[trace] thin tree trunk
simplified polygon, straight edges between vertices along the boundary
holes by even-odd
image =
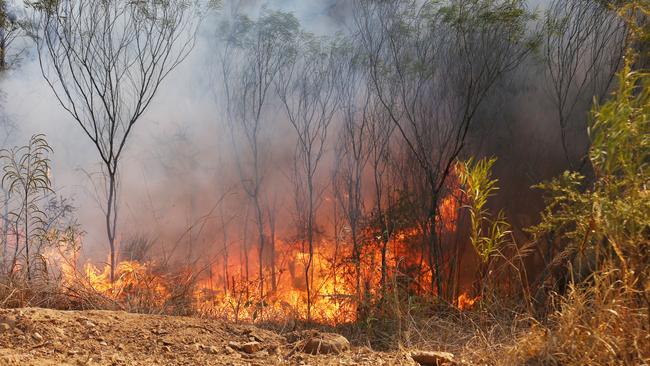
[[[109,240],[110,256],[110,280],[112,284],[115,281],[116,261],[116,250],[115,239],[117,215],[116,192],[116,172],[109,169],[108,176],[109,182],[109,187],[106,216],[105,215],[106,221],[107,236]]]
[[[275,219],[270,209],[269,210],[269,218],[270,240],[270,255],[271,277],[271,284],[272,292],[275,293],[277,289],[276,268],[276,254],[275,241],[276,237],[275,226]]]
[[[229,289],[228,282],[229,282],[228,259],[229,261],[228,248],[228,236],[224,218],[222,213],[221,218],[223,234],[223,271],[224,279],[223,283],[224,289],[224,294],[228,296]]]
[[[429,250],[430,252],[430,256],[434,260],[430,261],[430,265],[432,265],[431,282],[431,287],[436,289],[438,298],[442,297],[440,274],[439,253],[436,239],[436,221],[435,221],[437,209],[437,201],[436,196],[434,193],[431,203],[431,208],[429,214],[429,226],[430,230],[429,241],[430,246]]]
[[[381,204],[381,197],[380,178],[377,173],[377,168],[376,163],[374,169],[375,190],[377,197],[376,196],[377,203],[376,203],[378,219],[380,224],[382,249],[381,250],[381,293],[382,299],[386,296],[387,279],[387,251],[389,239],[388,236],[388,230]]]
[[[30,255],[29,246],[29,220],[28,207],[29,203],[28,201],[29,197],[28,193],[29,193],[28,187],[25,187],[24,198],[24,235],[26,255],[26,264],[27,276],[28,282],[31,282]],[[18,242],[15,244],[18,245]]]
[[[313,178],[310,172],[308,178],[308,194],[309,198],[308,209],[308,222],[307,229],[309,252],[308,261],[305,268],[306,283],[307,301],[307,323],[311,322],[311,311],[312,299],[310,277],[310,270],[312,265],[313,259],[314,250],[313,239],[313,221],[314,217],[313,198]]]
[[[259,274],[259,290],[260,300],[264,299],[264,276],[263,272],[264,266],[264,250],[265,246],[264,231],[263,212],[259,201],[258,192],[255,193],[254,200],[256,211],[256,218],[258,231],[259,241],[259,264],[258,268]]]
[[[3,242],[2,267],[2,273],[8,273],[7,267],[7,260],[9,240],[9,202],[10,196],[8,191],[5,191],[4,206],[3,229],[3,234],[4,238]]]
[[[353,252],[353,259],[355,268],[356,286],[357,315],[360,316],[361,314],[362,306],[361,283],[361,269],[360,256],[361,256],[356,230],[356,225],[352,225],[351,232],[352,230]]]

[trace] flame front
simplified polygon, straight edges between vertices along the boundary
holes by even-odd
[[[221,254],[200,270],[186,268],[173,275],[154,262],[123,261],[117,264],[115,283],[109,281],[109,265],[100,268],[88,263],[80,270],[75,270],[71,264],[63,269],[66,281],[72,283],[80,278],[97,292],[118,302],[129,304],[131,310],[146,311],[146,306],[162,308],[172,306],[184,296],[189,296],[193,307],[199,314],[236,321],[260,321],[284,319],[307,319],[307,277],[311,291],[311,320],[329,324],[339,324],[356,321],[361,307],[385,296],[387,292],[399,287],[406,288],[409,293],[423,295],[435,293],[436,289],[430,280],[435,270],[429,263],[428,254],[421,243],[425,232],[433,229],[420,225],[396,228],[389,234],[367,223],[360,234],[358,260],[356,264],[351,238],[346,235],[333,239],[321,235],[315,243],[308,276],[305,272],[310,257],[303,242],[274,239],[274,258],[273,266],[263,262],[262,280],[258,272],[260,255],[256,247],[227,247],[215,239],[215,247],[223,248]],[[460,190],[455,188],[439,202],[435,231],[442,240],[448,240],[456,233],[459,210],[461,206]],[[479,299],[463,294],[456,299],[457,307],[462,310],[469,309]],[[188,285],[182,290],[180,284]]]

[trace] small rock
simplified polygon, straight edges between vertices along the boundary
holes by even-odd
[[[454,355],[450,353],[446,352],[426,351],[414,351],[411,355],[412,359],[419,364],[425,366],[454,366],[459,364],[454,360]]]
[[[121,343],[119,344],[118,344],[116,348],[119,350],[124,350],[125,348],[125,346]]]
[[[3,323],[6,323],[10,325],[11,326],[15,326],[15,325],[17,321],[16,317],[12,315],[8,315],[10,316],[6,316],[3,320]]]
[[[53,346],[54,351],[61,354],[66,353],[66,349],[65,346],[59,343],[55,343]]]
[[[237,350],[241,349],[241,344],[237,342],[231,341],[229,343],[228,341],[228,346],[232,348]]]
[[[54,331],[59,335],[57,336],[64,337],[65,335],[65,331],[63,329],[56,327],[54,327]]]
[[[97,325],[92,322],[88,320],[87,320],[83,323],[84,325],[85,326],[89,328],[93,328]]]
[[[252,354],[257,352],[261,350],[262,348],[262,344],[258,342],[249,342],[241,345],[241,350],[249,354]]]
[[[265,338],[260,334],[254,331],[249,331],[251,332],[248,332],[249,339],[252,341],[263,342],[265,341]]]
[[[103,341],[102,341],[98,343],[102,346],[108,346],[107,342]]]
[[[116,353],[112,355],[111,359],[113,363],[123,363],[125,362],[125,358],[121,355],[118,353]]]
[[[306,340],[302,349],[306,353],[315,355],[318,354],[338,354],[350,349],[350,343],[346,338],[338,334],[332,333],[320,333]]]
[[[274,343],[267,345],[266,350],[268,353],[272,355],[280,353],[279,352],[279,345]]]
[[[196,343],[192,345],[192,349],[197,352],[202,350],[204,347],[203,345],[199,343]]]
[[[219,349],[217,347],[213,346],[210,346],[205,348],[206,352],[210,354],[217,354],[219,353]]]
[[[227,345],[227,346],[224,347],[225,353],[228,354],[233,354],[237,352],[231,347]]]
[[[163,351],[168,352],[172,352],[172,350],[170,346],[167,345],[162,347]]]
[[[11,326],[9,324],[5,323],[0,323],[0,331],[3,332],[9,331],[11,328]]]
[[[37,332],[36,332],[32,334],[32,338],[37,341],[41,342],[43,340],[43,336],[41,335]]]
[[[252,354],[253,357],[258,358],[266,358],[270,355],[269,354],[266,350],[262,350],[257,352],[256,352]]]
[[[164,338],[165,339],[161,339],[163,340],[161,341],[163,345],[169,346],[174,345],[175,342],[170,339]]]

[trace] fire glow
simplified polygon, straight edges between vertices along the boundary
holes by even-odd
[[[117,264],[115,283],[110,283],[109,266],[98,267],[88,263],[80,270],[70,265],[63,267],[64,280],[72,284],[81,277],[95,291],[120,303],[128,303],[134,299],[148,303],[135,306],[154,305],[159,308],[171,307],[173,300],[183,294],[179,284],[188,284],[189,294],[193,307],[200,315],[238,321],[304,320],[307,316],[307,303],[305,270],[309,257],[300,242],[275,239],[275,259],[274,274],[265,262],[262,282],[257,271],[260,252],[255,246],[248,247],[245,254],[242,247],[234,246],[200,271],[185,269],[173,275],[156,270],[155,262],[122,261]],[[408,227],[393,233],[384,244],[381,236],[369,228],[364,231],[360,257],[360,299],[357,299],[355,265],[352,260],[352,246],[346,238],[331,239],[322,237],[316,243],[310,268],[310,286],[312,290],[311,321],[332,325],[353,322],[358,318],[360,304],[382,297],[381,291],[398,283],[398,276],[417,276],[410,279],[409,292],[422,295],[435,293],[428,279],[434,270],[427,263],[424,252],[414,249],[422,239],[422,227]],[[436,231],[447,235],[455,233],[460,209],[459,189],[440,200]],[[480,299],[462,292],[455,302],[459,310],[468,310]],[[382,270],[382,247],[386,244],[385,270]],[[419,271],[406,271],[419,265]]]

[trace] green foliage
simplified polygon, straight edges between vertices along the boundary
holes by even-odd
[[[299,31],[300,27],[299,20],[291,13],[276,11],[269,11],[264,9],[262,14],[257,21],[251,20],[248,16],[240,14],[235,15],[233,21],[224,21],[219,26],[220,33],[224,35],[224,41],[229,45],[238,48],[252,50],[258,52],[263,50],[268,54],[282,50],[286,52],[291,50],[287,50],[286,45],[293,43]]]
[[[540,224],[530,229],[538,237],[550,232],[570,239],[569,250],[582,253],[588,248],[604,254],[603,259],[613,264],[623,272],[627,283],[642,291],[650,290],[650,207],[648,164],[650,160],[650,74],[632,70],[629,60],[619,75],[618,88],[607,103],[594,106],[589,131],[592,143],[589,155],[595,175],[594,182],[587,182],[584,176],[574,172],[566,172],[560,177],[536,186],[547,191],[546,205]]]
[[[458,30],[466,32],[471,29],[475,31],[479,29],[483,31],[496,27],[508,29],[511,43],[523,39],[526,33],[527,24],[534,19],[534,14],[528,11],[525,6],[525,2],[521,0],[471,0],[469,1],[454,2],[446,6],[440,7],[439,12],[443,17],[444,21],[451,25]]]
[[[1,182],[5,189],[21,203],[10,214],[13,218],[12,223],[17,239],[20,235],[24,244],[25,252],[24,256],[28,279],[31,277],[30,266],[30,245],[32,246],[45,237],[47,229],[47,215],[40,207],[39,203],[47,193],[52,192],[49,175],[50,163],[49,155],[52,151],[44,136],[39,134],[31,137],[28,145],[0,151],[0,161],[3,166],[3,176]],[[16,243],[16,252],[17,252],[20,243]],[[16,262],[16,253],[13,261]]]
[[[14,148],[10,150],[2,150],[0,153],[0,159],[4,160],[2,184],[10,193],[21,193],[27,190],[31,192],[36,192],[42,190],[50,190],[49,167],[50,163],[49,154],[53,151],[45,139],[45,136],[39,134],[31,137],[28,145]]]
[[[487,207],[488,199],[495,194],[498,189],[497,184],[498,180],[492,178],[492,168],[496,160],[495,158],[476,160],[470,159],[459,164],[459,177],[462,190],[466,197],[468,202],[465,207],[469,210],[471,221],[471,230],[470,239],[473,246],[483,263],[487,264],[492,256],[506,243],[511,232],[510,227],[502,210],[493,219]]]
[[[50,14],[55,14],[58,7],[60,3],[60,0],[40,0],[32,1],[26,0],[25,3],[26,7],[30,8],[37,11],[41,11]]]

